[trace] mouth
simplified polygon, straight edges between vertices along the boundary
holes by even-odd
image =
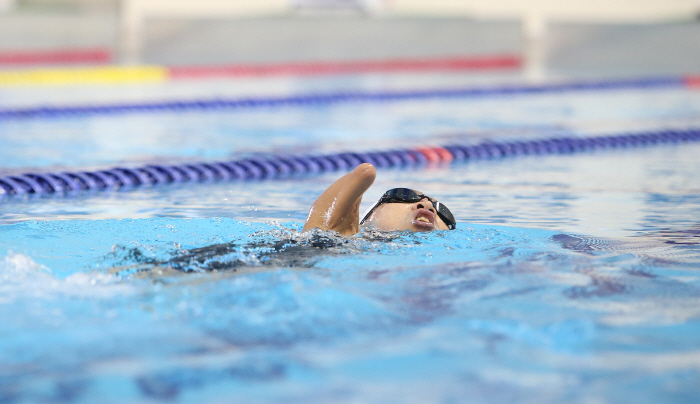
[[[416,227],[422,230],[432,230],[435,226],[435,214],[429,210],[425,209],[418,209],[415,213],[414,220],[413,218],[412,224]]]

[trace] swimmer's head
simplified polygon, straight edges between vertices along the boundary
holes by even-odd
[[[379,230],[392,231],[400,230],[423,231],[456,229],[456,222],[454,217],[446,207],[436,200],[417,191],[406,188],[397,188],[387,191],[373,207],[367,213],[360,223],[366,223]]]

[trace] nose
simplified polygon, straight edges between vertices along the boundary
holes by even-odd
[[[426,197],[421,200],[414,205],[414,209],[425,209],[429,210],[435,214],[435,210],[431,201]]]

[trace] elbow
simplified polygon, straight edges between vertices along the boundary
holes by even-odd
[[[353,174],[355,175],[363,181],[369,181],[370,184],[373,183],[376,177],[376,168],[372,164],[368,163],[362,163],[353,170]]]

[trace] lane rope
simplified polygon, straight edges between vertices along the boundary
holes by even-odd
[[[247,109],[276,107],[330,105],[344,103],[371,102],[393,102],[411,100],[462,98],[481,98],[486,97],[588,91],[603,91],[632,89],[685,88],[692,87],[694,82],[690,76],[662,77],[589,81],[578,81],[537,85],[515,84],[496,86],[441,89],[401,90],[380,92],[366,91],[350,91],[271,97],[220,98],[193,100],[175,100],[160,102],[146,102],[61,106],[48,106],[0,109],[0,120],[42,118],[69,116],[84,116],[141,113]],[[134,71],[133,75],[159,75],[163,72],[154,67],[153,70],[144,72],[140,70]]]
[[[248,158],[225,162],[201,162],[170,165],[149,165],[133,168],[122,167],[93,171],[30,173],[0,177],[0,199],[24,197],[32,195],[73,195],[80,192],[136,189],[170,184],[230,181],[258,181],[275,179],[279,180],[338,171],[348,171],[362,163],[370,163],[378,168],[409,169],[434,164],[445,164],[530,155],[563,155],[609,149],[622,149],[663,144],[673,144],[700,141],[700,128],[686,128],[586,137],[563,137],[495,142],[487,142],[471,145],[451,145],[354,153],[350,152],[321,155],[278,155]]]

